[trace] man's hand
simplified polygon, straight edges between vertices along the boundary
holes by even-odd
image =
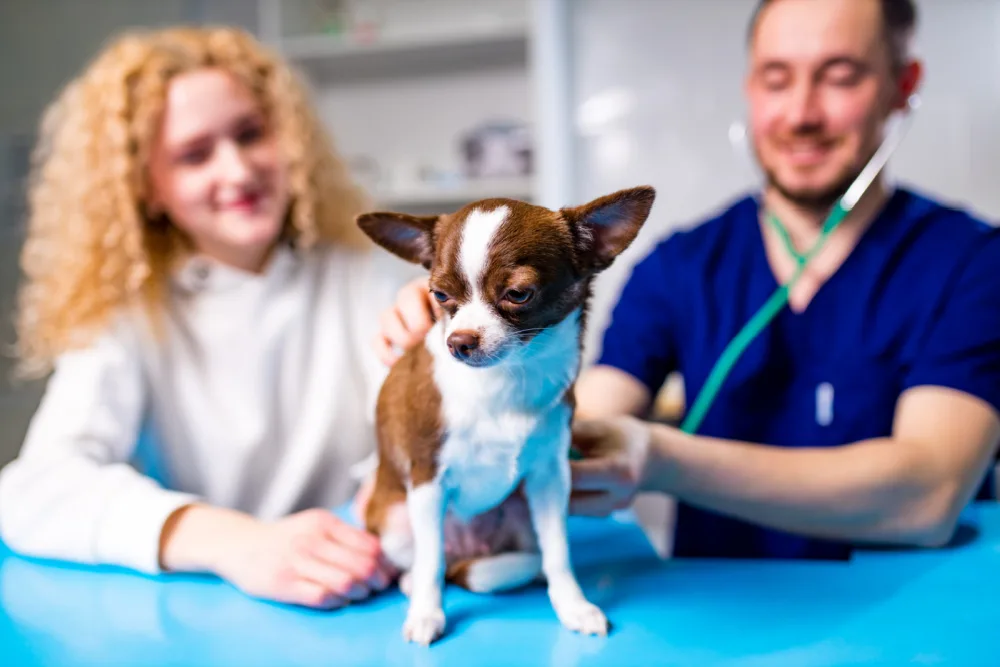
[[[441,314],[441,309],[430,295],[427,278],[420,278],[410,282],[399,291],[395,304],[380,315],[380,330],[373,343],[380,360],[389,367],[398,359],[399,353],[421,342]]]
[[[649,425],[633,417],[623,416],[609,419],[576,422],[573,427],[572,443],[583,460],[571,461],[572,491],[569,510],[571,514],[591,516],[606,516],[612,512],[629,507],[637,493],[646,490],[651,480],[650,441],[651,434]]]
[[[161,559],[165,568],[173,570],[208,570],[227,580],[248,595],[265,599],[317,608],[333,609],[386,588],[394,575],[391,568],[383,562],[377,538],[340,520],[328,511],[321,509],[307,510],[269,523],[234,511],[192,504],[172,516],[164,530]]]

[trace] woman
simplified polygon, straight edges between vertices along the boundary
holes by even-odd
[[[29,227],[22,262],[25,273],[18,318],[21,369],[36,376],[54,369],[20,455],[0,473],[0,536],[13,549],[31,555],[122,566],[145,572],[208,570],[254,596],[317,607],[333,608],[387,586],[391,575],[373,537],[336,519],[327,509],[349,499],[355,487],[347,469],[373,451],[370,407],[383,372],[369,345],[379,313],[409,276],[408,268],[369,247],[353,220],[367,205],[311,110],[303,87],[285,64],[239,30],[183,28],[123,36],[112,43],[65,89],[45,115],[29,195]],[[139,442],[150,444],[159,481],[129,465],[140,458]]]

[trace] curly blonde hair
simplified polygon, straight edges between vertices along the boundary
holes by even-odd
[[[247,33],[231,27],[183,27],[123,34],[106,46],[79,77],[70,82],[44,114],[29,183],[28,232],[21,259],[24,275],[17,317],[19,375],[31,377],[46,374],[59,354],[86,343],[107,324],[115,311],[128,304],[140,303],[153,315],[165,292],[168,270],[188,247],[176,229],[145,211],[148,186],[146,167],[171,76],[202,67],[221,68],[240,80],[259,100],[287,160],[291,198],[284,236],[302,248],[321,241],[365,247],[367,239],[355,224],[355,217],[369,206],[367,196],[354,182],[311,106],[306,87],[286,64]]]

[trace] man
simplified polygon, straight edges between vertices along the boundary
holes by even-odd
[[[578,417],[576,437],[585,459],[574,463],[573,513],[602,515],[628,504],[638,490],[662,491],[679,498],[674,555],[847,559],[854,544],[875,542],[923,546],[939,546],[951,539],[958,515],[980,486],[1000,435],[1000,231],[913,191],[877,181],[812,261],[790,295],[789,303],[737,362],[696,436],[640,420],[670,371],[681,370],[690,404],[727,343],[798,265],[794,254],[812,247],[830,209],[878,148],[888,119],[918,88],[923,71],[907,50],[917,17],[910,0],[763,0],[750,25],[746,91],[751,139],[766,181],[760,198],[743,198],[693,230],[672,234],[636,265],[614,310],[597,365],[583,373],[577,385]],[[429,326],[426,286],[413,285],[384,319],[382,347],[413,344]],[[784,245],[782,226],[794,248]]]

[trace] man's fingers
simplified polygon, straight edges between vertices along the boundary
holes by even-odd
[[[594,517],[607,517],[610,513],[614,511],[614,504],[610,495],[606,493],[598,492],[575,492],[570,495],[569,508],[570,515]]]
[[[620,476],[606,459],[585,459],[570,462],[571,480],[571,488],[575,491],[606,491],[620,482]]]
[[[616,440],[614,431],[607,425],[599,421],[582,421],[572,424],[571,443],[573,448],[585,458],[601,456],[612,452],[620,445]]]

